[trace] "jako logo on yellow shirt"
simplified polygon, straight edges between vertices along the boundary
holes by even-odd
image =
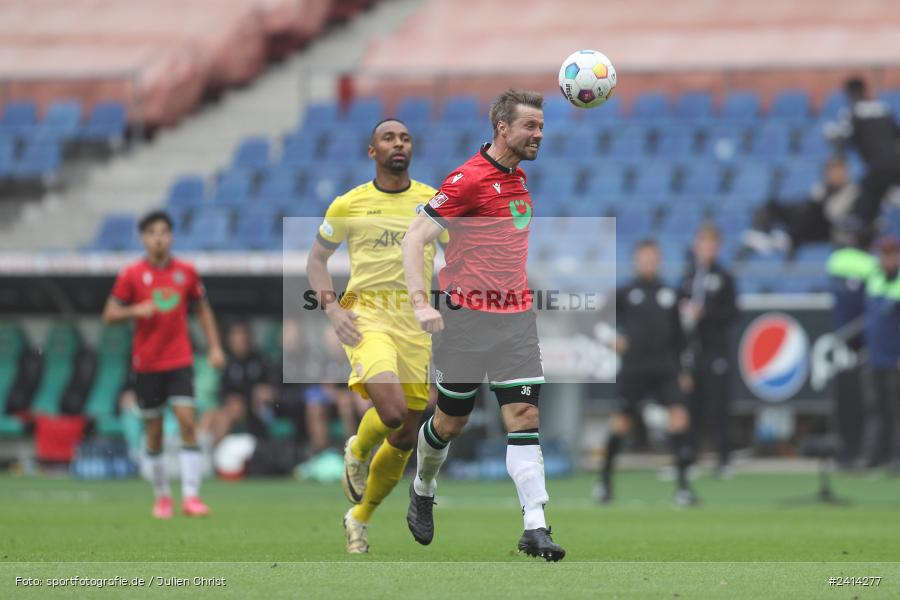
[[[179,305],[181,297],[179,291],[169,288],[158,288],[153,290],[152,294],[152,298],[157,308],[162,312],[169,312]]]

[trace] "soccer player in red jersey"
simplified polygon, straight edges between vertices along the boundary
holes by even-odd
[[[188,331],[188,305],[192,302],[196,305],[197,315],[208,343],[208,361],[214,368],[221,369],[225,362],[213,312],[206,298],[203,285],[193,265],[171,256],[172,220],[164,211],[154,211],[143,217],[139,224],[141,239],[147,253],[146,257],[124,268],[118,276],[103,312],[104,323],[116,323],[134,319],[136,326],[133,342],[131,367],[135,374],[135,388],[146,431],[146,465],[156,497],[152,516],[169,519],[172,515],[172,500],[162,454],[163,409],[168,401],[179,423],[182,441],[180,457],[183,502],[182,509],[186,516],[205,516],[210,510],[198,497],[202,470],[202,457],[196,441],[193,381],[193,354]]]
[[[437,193],[414,220],[403,240],[404,269],[409,293],[419,325],[428,332],[441,332],[434,340],[435,381],[439,393],[435,413],[420,429],[417,448],[417,473],[410,487],[410,504],[407,517],[409,527],[418,543],[430,544],[434,531],[432,510],[438,470],[446,458],[450,441],[461,433],[472,410],[477,391],[486,374],[495,393],[508,434],[507,471],[515,483],[524,518],[524,532],[517,545],[520,551],[557,562],[566,552],[553,541],[545,521],[544,506],[548,501],[539,436],[539,394],[544,380],[536,323],[526,273],[529,231],[533,206],[519,162],[535,160],[543,137],[543,98],[539,93],[509,90],[495,99],[489,111],[494,140],[448,176]],[[446,266],[438,273],[443,302],[441,312],[430,304],[423,275],[424,248],[446,229],[451,233],[445,254]]]

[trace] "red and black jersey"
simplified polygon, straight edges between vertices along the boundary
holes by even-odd
[[[205,293],[201,280],[192,264],[172,258],[165,266],[157,267],[144,259],[127,266],[118,276],[112,291],[113,298],[126,305],[153,300],[157,310],[151,318],[137,318],[132,347],[132,369],[139,373],[171,370],[193,365],[193,356],[188,329],[188,309],[190,302],[204,298]]]
[[[486,154],[489,144],[485,144],[480,151],[448,176],[437,193],[424,208],[424,212],[441,227],[449,229],[450,237],[445,253],[446,265],[439,273],[440,288],[450,294],[452,302],[470,309],[489,312],[516,313],[530,309],[532,299],[528,288],[526,268],[529,230],[533,209],[532,201],[525,185],[526,177],[523,169],[505,167]]]

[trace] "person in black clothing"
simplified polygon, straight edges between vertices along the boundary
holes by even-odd
[[[222,401],[220,409],[206,412],[200,429],[209,432],[216,443],[229,434],[236,425],[244,424],[248,432],[257,437],[266,438],[269,426],[275,417],[274,407],[275,397],[267,362],[264,358],[252,345],[251,334],[248,322],[239,321],[231,324],[228,330],[226,348],[227,360],[221,376],[220,395]]]
[[[832,401],[832,426],[838,437],[837,464],[843,468],[853,468],[861,455],[863,444],[863,423],[870,387],[865,384],[863,360],[866,284],[869,278],[877,269],[877,259],[868,251],[871,244],[871,232],[866,229],[861,219],[855,215],[849,215],[835,228],[835,249],[826,261],[833,304],[832,308],[835,348],[833,352],[835,369],[830,388]]]
[[[867,171],[861,182],[861,191],[853,211],[867,223],[871,223],[878,217],[882,200],[891,186],[900,185],[900,127],[891,114],[889,107],[883,102],[869,98],[865,82],[857,77],[846,81],[844,89],[851,106],[842,112],[837,123],[830,123],[826,126],[825,135],[841,146],[851,146],[857,151],[867,166]]]
[[[771,198],[759,209],[755,211],[752,228],[743,234],[744,247],[763,254],[778,251],[793,254],[802,244],[831,241],[834,226],[853,210],[859,196],[859,187],[851,181],[847,164],[840,156],[834,156],[825,165],[823,180],[811,189],[808,197],[802,200],[786,202],[777,198]]]
[[[718,261],[721,237],[715,225],[707,224],[700,228],[693,243],[693,259],[680,285],[682,322],[689,333],[689,345],[692,362],[693,391],[690,395],[690,420],[695,452],[699,451],[704,427],[710,437],[715,437],[717,454],[716,474],[722,477],[729,476],[731,395],[730,384],[731,366],[729,362],[731,330],[738,316],[734,278]]]
[[[634,421],[639,418],[642,402],[651,397],[668,408],[670,437],[677,469],[677,488],[675,500],[678,505],[694,505],[698,500],[687,481],[687,470],[694,458],[689,438],[689,415],[684,402],[683,390],[691,386],[689,373],[682,368],[681,359],[686,347],[686,341],[680,320],[677,291],[663,284],[659,277],[661,257],[657,242],[645,239],[637,245],[633,256],[637,279],[616,291],[616,318],[619,331],[615,344],[616,350],[622,357],[622,366],[618,378],[621,406],[614,415],[600,481],[595,490],[595,498],[602,503],[611,502],[613,495],[612,478],[615,458]]]

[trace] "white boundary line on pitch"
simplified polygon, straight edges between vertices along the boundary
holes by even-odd
[[[105,564],[138,565],[194,565],[198,566],[215,564],[222,565],[297,565],[340,564],[353,565],[378,564],[429,565],[433,564],[456,565],[484,564],[499,565],[540,565],[545,563],[533,562],[501,561],[358,561],[348,559],[343,561],[260,561],[240,562],[226,561],[180,562],[165,561],[161,562],[133,561],[64,561],[0,562],[0,567],[7,565],[98,565]],[[559,565],[581,564],[602,564],[613,565],[618,564],[641,565],[668,564],[695,565],[703,564],[712,565],[855,565],[867,564],[890,565],[900,565],[900,561],[581,561],[574,560],[566,562],[558,562]]]

